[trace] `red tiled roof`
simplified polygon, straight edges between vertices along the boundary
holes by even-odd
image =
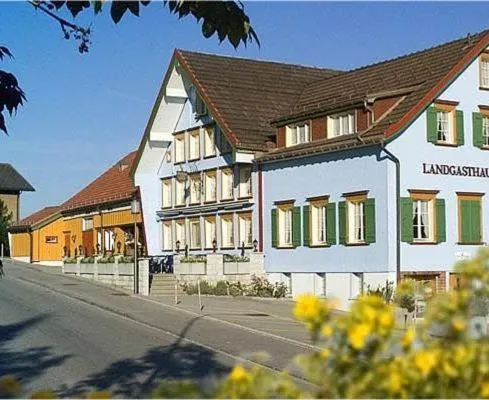
[[[100,176],[79,192],[73,196],[61,205],[61,209],[63,212],[96,205],[119,201],[130,200],[133,196],[136,190],[130,175],[132,165],[136,157],[137,151],[133,151],[118,162]]]
[[[24,218],[11,226],[12,228],[19,227],[29,227],[42,221],[50,217],[60,211],[61,207],[59,206],[48,206]]]

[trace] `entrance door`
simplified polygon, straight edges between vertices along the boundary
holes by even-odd
[[[85,231],[82,232],[82,242],[83,250],[85,254],[85,256],[90,257],[88,256],[93,256],[94,251],[93,246],[93,237],[94,239],[93,229]]]

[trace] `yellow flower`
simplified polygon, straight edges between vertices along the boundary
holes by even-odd
[[[407,348],[411,346],[414,340],[415,336],[415,332],[413,328],[409,328],[406,332],[401,340],[401,343],[404,348]]]
[[[332,335],[333,331],[332,327],[330,325],[327,325],[323,326],[321,333],[326,337],[330,337]]]
[[[33,392],[30,396],[31,399],[56,399],[57,397],[55,393],[50,391],[35,391],[37,392]],[[91,398],[93,397],[89,397],[87,398]],[[111,397],[106,397],[109,398]]]
[[[455,347],[454,352],[454,360],[456,364],[465,364],[469,355],[469,351],[467,349],[464,345],[459,345]]]
[[[388,382],[389,385],[389,389],[391,393],[397,393],[400,391],[402,383],[401,376],[398,372],[394,372],[390,374]]]
[[[443,364],[443,370],[447,376],[454,377],[455,377],[458,375],[458,371],[457,370],[451,363],[446,360],[445,360]]]
[[[386,311],[384,312],[382,312],[379,316],[379,322],[382,328],[390,328],[393,324],[394,320],[392,315],[390,312]]]
[[[1,378],[0,381],[0,391],[3,392],[10,394],[16,394],[20,392],[21,388],[21,387],[18,381],[13,377],[7,376],[8,377]]]
[[[293,312],[295,317],[300,320],[308,320],[313,319],[318,316],[321,308],[321,303],[320,299],[316,296],[311,294],[306,294],[298,296],[295,307]]]
[[[460,332],[461,332],[465,329],[466,325],[466,323],[463,319],[459,317],[454,317],[451,322],[453,327],[455,331]]]
[[[231,372],[229,377],[231,381],[240,382],[248,379],[249,373],[240,365],[236,365]]]
[[[416,354],[414,358],[414,362],[416,366],[421,372],[423,376],[427,376],[431,371],[437,362],[437,353],[432,350],[421,350]]]
[[[481,397],[485,398],[489,398],[489,383],[488,381],[484,381],[481,385]]]
[[[368,322],[372,322],[375,320],[376,314],[376,310],[373,308],[369,306],[365,306],[362,311],[363,311],[363,315],[366,321],[367,320]]]
[[[328,348],[323,348],[320,352],[319,354],[321,359],[326,359],[330,356],[331,352]]]
[[[358,350],[362,349],[365,345],[365,341],[371,331],[370,324],[360,324],[353,326],[350,330],[348,334],[348,339],[351,345],[354,349]]]

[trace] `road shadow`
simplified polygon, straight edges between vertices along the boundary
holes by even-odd
[[[48,346],[32,347],[19,350],[13,348],[15,345],[11,342],[29,330],[36,329],[36,325],[47,319],[48,315],[44,314],[35,317],[29,318],[19,322],[4,325],[0,325],[0,377],[5,376],[15,376],[21,384],[23,386],[41,376],[50,368],[63,364],[70,356],[66,355],[60,356],[54,355],[52,348]]]
[[[223,364],[216,359],[216,353],[203,347],[184,341],[185,336],[191,327],[200,317],[197,317],[188,323],[175,342],[168,346],[161,346],[150,349],[141,358],[128,358],[115,362],[101,372],[93,374],[70,388],[64,387],[57,389],[60,397],[76,397],[97,390],[110,390],[113,396],[128,398],[141,398],[148,397],[161,381],[168,379],[172,380],[187,379],[195,380],[204,384],[220,377],[229,372],[230,366]]]

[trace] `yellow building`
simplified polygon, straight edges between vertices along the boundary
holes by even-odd
[[[141,211],[134,215],[131,211],[131,202],[139,196],[129,174],[136,152],[132,152],[75,195],[59,206],[45,208],[14,224],[9,230],[10,238],[11,258],[23,261],[51,265],[59,265],[63,257],[90,256],[97,254],[134,254],[134,228],[136,223],[138,230],[139,253],[144,253],[144,230],[142,226]]]

